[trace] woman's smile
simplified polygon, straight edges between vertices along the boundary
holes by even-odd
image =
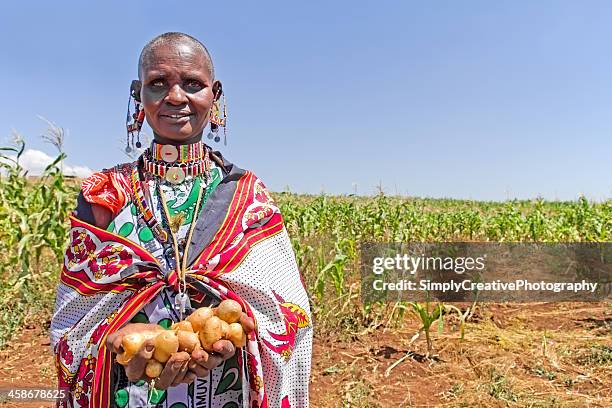
[[[183,124],[187,123],[194,118],[195,115],[189,112],[177,112],[173,113],[164,113],[159,115],[162,120],[170,124]]]

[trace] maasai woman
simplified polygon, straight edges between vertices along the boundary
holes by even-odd
[[[279,210],[260,180],[250,172],[234,166],[202,142],[203,132],[210,120],[214,128],[224,124],[221,83],[215,79],[210,54],[198,40],[181,33],[165,33],[148,42],[140,56],[138,81],[133,82],[132,93],[138,108],[131,131],[146,118],[155,135],[152,145],[135,161],[93,174],[83,182],[76,211],[71,218],[70,242],[65,255],[51,327],[51,345],[55,354],[59,386],[68,395],[59,405],[66,407],[135,407],[152,406],[175,407],[307,407],[312,335],[312,326],[308,299]],[[159,325],[167,327],[187,317],[196,307],[214,305],[227,298],[239,301],[243,311],[240,322],[249,336],[245,347],[236,349],[227,339],[215,342],[213,354],[202,351],[174,353],[157,379],[149,379],[143,371],[153,352],[153,343],[149,340],[125,367],[116,362],[124,335]]]

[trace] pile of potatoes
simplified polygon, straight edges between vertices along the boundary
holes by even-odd
[[[123,353],[117,355],[117,362],[125,366],[142,347],[147,339],[154,339],[154,345],[153,358],[147,362],[145,371],[146,375],[151,378],[158,377],[162,372],[163,364],[167,362],[172,354],[181,351],[191,353],[198,348],[202,348],[208,352],[212,352],[214,343],[222,339],[230,340],[236,347],[242,347],[246,345],[246,334],[239,322],[242,312],[239,302],[228,299],[221,302],[217,308],[204,307],[196,309],[193,313],[184,320],[173,324],[169,331],[160,326],[153,330],[128,334],[123,337],[122,342]]]

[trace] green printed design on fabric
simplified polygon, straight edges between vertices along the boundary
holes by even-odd
[[[200,208],[200,212],[203,207],[211,193],[212,193],[221,181],[222,179],[220,170],[217,168],[215,168],[211,170],[211,181],[208,185],[205,192],[204,192],[202,200],[202,204]]]
[[[115,392],[115,401],[116,405],[120,408],[123,408],[127,406],[129,401],[129,394],[126,389],[122,389]]]
[[[181,225],[189,225],[193,217],[193,214],[197,201],[199,189],[201,188],[201,180],[198,176],[194,181],[192,188],[186,201],[182,204],[174,208],[174,204],[178,201],[178,197],[174,199],[168,201],[168,209],[171,216],[176,215],[180,213],[185,213],[186,215],[185,219]]]
[[[238,364],[237,358],[237,354],[234,354],[234,356],[224,362],[223,371],[221,378],[215,391],[215,395],[219,395],[231,390],[235,390],[238,391],[242,389],[242,380],[240,376],[240,370]]]
[[[167,394],[166,390],[159,390],[154,388],[149,391],[149,399],[150,403],[155,405],[158,404],[162,403],[166,398]]]
[[[225,408],[239,408],[239,405],[237,403],[233,402],[229,402],[227,403],[222,407]]]
[[[161,320],[156,323],[166,329],[170,329],[170,328],[173,323],[173,321],[172,320],[168,318],[165,318]]]
[[[141,242],[148,242],[154,239],[154,236],[151,229],[148,227],[142,227],[138,233],[138,237]]]
[[[130,209],[131,214],[134,216],[138,215],[137,214],[137,209],[135,205],[136,204],[131,204]]]
[[[130,235],[134,228],[134,224],[130,222],[125,222],[121,227],[118,232],[118,236],[119,235],[123,237],[126,237]]]
[[[112,221],[111,222],[108,226],[106,230],[106,231],[111,232],[113,232],[115,227],[115,223],[116,222]]]
[[[180,195],[177,195],[177,198],[168,201],[168,209],[171,216],[177,215],[179,213],[184,212],[186,215],[185,219],[181,225],[190,225],[192,221],[197,200],[198,193],[201,187],[201,178],[196,178],[186,201],[182,204],[176,207],[172,206],[177,202]],[[202,201],[200,207],[200,211],[201,211],[210,195],[218,185],[222,179],[220,170],[217,167],[211,170],[211,182],[206,186],[202,196]]]
[[[141,311],[137,313],[131,320],[132,323],[149,323],[149,319],[147,315],[144,311]]]
[[[181,402],[176,402],[169,407],[172,408],[187,408],[187,405]]]

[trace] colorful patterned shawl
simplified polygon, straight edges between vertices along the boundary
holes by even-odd
[[[312,328],[308,298],[280,212],[261,181],[250,172],[242,170],[226,162],[227,173],[210,196],[196,222],[188,259],[187,283],[196,303],[211,294],[220,300],[228,298],[238,301],[248,315],[255,319],[257,329],[249,337],[243,359],[238,357],[243,387],[243,406],[248,407],[307,407],[311,356]],[[71,217],[70,243],[66,251],[51,328],[51,346],[56,357],[59,387],[68,391],[69,397],[59,405],[66,407],[109,407],[111,403],[111,367],[115,363],[113,354],[104,346],[107,335],[123,326],[164,288],[177,288],[178,280],[175,270],[167,271],[149,251],[132,241]],[[134,164],[117,167],[114,171],[129,171]]]

